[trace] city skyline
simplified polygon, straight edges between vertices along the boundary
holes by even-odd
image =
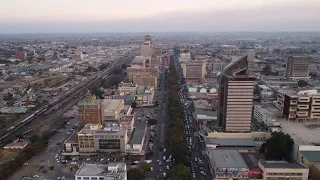
[[[207,32],[224,31],[319,31],[320,27],[319,23],[320,15],[317,11],[320,7],[320,3],[315,0],[284,0],[278,1],[274,0],[268,1],[260,0],[252,3],[248,0],[231,0],[226,2],[221,0],[213,1],[203,0],[196,3],[189,0],[184,1],[178,0],[173,2],[167,1],[154,1],[150,2],[141,0],[130,4],[128,0],[121,0],[116,2],[102,1],[95,1],[91,2],[70,0],[66,2],[61,0],[44,2],[37,0],[32,0],[27,2],[16,0],[14,1],[5,1],[0,3],[0,33],[51,33],[78,32],[82,33],[93,32],[144,32],[151,31],[156,32],[189,31],[203,31]]]

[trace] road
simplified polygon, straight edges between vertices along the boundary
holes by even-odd
[[[200,140],[198,133],[200,129],[199,129],[196,117],[195,116],[194,110],[192,106],[192,101],[189,100],[188,95],[188,90],[184,80],[181,67],[178,58],[174,57],[173,59],[175,64],[175,67],[179,75],[179,83],[181,87],[180,94],[181,103],[182,103],[184,107],[185,119],[185,127],[188,147],[190,152],[191,161],[191,165],[190,169],[195,179],[200,180],[213,180],[211,173],[210,167],[205,152],[205,146]]]

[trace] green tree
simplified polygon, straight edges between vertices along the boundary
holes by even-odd
[[[261,72],[265,75],[269,76],[271,73],[272,72],[271,67],[269,64],[265,65],[263,68],[263,72]]]
[[[298,86],[301,87],[305,87],[309,85],[307,81],[303,80],[300,79],[298,82]]]
[[[151,167],[152,167],[151,164],[150,164],[145,163],[141,164],[141,169],[145,172],[150,171]]]
[[[104,63],[100,65],[99,68],[100,70],[107,69],[105,68],[109,67],[110,64],[108,63]]]
[[[114,68],[113,68],[112,72],[114,75],[118,75],[122,74],[123,70],[121,68],[117,67],[116,67]]]
[[[137,168],[133,168],[128,171],[127,172],[127,179],[130,180],[141,180],[145,179],[145,173],[140,169]]]
[[[92,94],[100,98],[102,98],[104,93],[102,93],[104,92],[100,90],[102,89],[95,87],[91,89],[91,94]]]
[[[86,72],[96,72],[97,70],[97,69],[91,66],[88,66],[85,71]]]
[[[137,106],[137,104],[134,100],[131,105],[132,108],[136,108]]]
[[[182,164],[176,164],[178,165],[174,165],[170,170],[168,174],[168,176],[170,179],[171,180],[193,180],[193,176],[192,175],[187,167],[188,166],[186,166]]]
[[[292,149],[294,142],[290,135],[286,134],[285,134],[282,132],[274,132],[273,134],[272,132],[272,137],[268,139],[261,149],[260,150],[261,152],[265,152],[266,154],[266,158],[268,159],[277,160],[281,160],[286,159],[286,160],[290,159],[290,153]]]
[[[122,64],[121,67],[122,69],[126,69],[127,67],[127,65],[126,64]]]

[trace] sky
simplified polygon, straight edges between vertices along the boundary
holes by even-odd
[[[120,32],[160,32],[199,31],[206,32],[237,31],[320,31],[320,0],[0,0],[0,33],[61,33]]]

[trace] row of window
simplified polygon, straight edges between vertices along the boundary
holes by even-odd
[[[77,177],[77,180],[99,180],[104,180],[104,177],[91,177],[92,178],[90,179],[90,177],[81,177]]]

